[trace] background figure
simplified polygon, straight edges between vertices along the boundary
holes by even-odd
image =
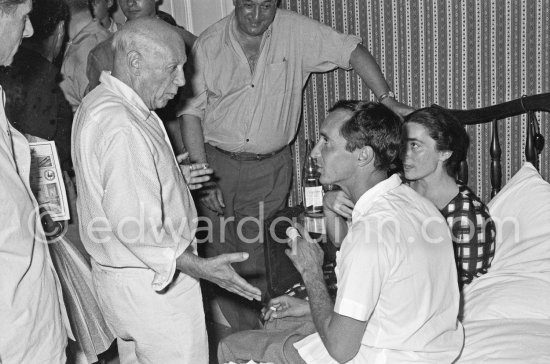
[[[86,66],[88,55],[95,46],[110,36],[109,31],[102,27],[98,21],[93,19],[89,9],[88,0],[65,0],[69,7],[70,13],[70,20],[67,28],[69,41],[66,47],[61,69],[63,79],[60,85],[64,93],[65,97],[75,112],[85,94],[88,84],[88,80],[86,76]]]
[[[59,156],[62,169],[66,171],[72,170],[72,165],[70,151],[70,142],[72,119],[72,111],[59,86],[60,78],[59,69],[52,61],[57,57],[62,47],[65,34],[65,27],[69,14],[67,5],[61,0],[33,0],[33,10],[29,16],[34,28],[34,36],[24,39],[15,57],[11,66],[0,69],[0,84],[4,87],[6,94],[6,115],[14,127],[24,134],[28,134],[48,140],[55,141]]]
[[[2,332],[0,336],[0,360],[4,363],[41,363],[64,364],[66,359],[65,351],[68,324],[60,288],[48,251],[45,236],[38,214],[38,206],[29,185],[30,152],[28,143],[24,136],[9,123],[4,111],[5,95],[0,85],[0,200],[2,204],[0,211],[0,220],[2,224],[0,231],[0,320]],[[29,17],[32,6],[31,0],[0,0],[0,66],[9,66],[16,53],[22,38],[32,36],[33,30]]]
[[[484,203],[465,185],[461,185],[456,181],[461,162],[466,160],[469,144],[469,138],[463,126],[455,117],[438,107],[429,107],[415,111],[406,117],[403,129],[403,139],[405,144],[403,157],[404,177],[409,181],[411,187],[434,203],[446,219],[451,232],[458,275],[459,287],[471,283],[473,279],[487,273],[495,253],[495,226]]]
[[[116,32],[120,26],[120,24],[116,23],[111,14],[114,12],[113,6],[114,4],[114,0],[90,0],[90,5],[92,14],[94,18],[98,20],[101,25],[111,33]]]
[[[140,1],[130,0],[118,0],[118,4],[128,21],[146,17],[156,17],[166,22],[171,25],[176,26],[185,44],[187,54],[189,54],[196,38],[196,36],[177,25],[174,19],[167,13],[157,10],[157,6],[158,0],[144,0]],[[86,76],[89,82],[87,93],[92,90],[99,84],[100,75],[102,71],[112,71],[114,63],[114,52],[112,48],[112,37],[98,44],[90,53],[87,61]],[[179,100],[188,97],[190,93],[190,88],[183,87],[178,90],[178,96],[168,102],[168,104],[162,108],[156,110],[157,114],[165,124],[174,152],[177,154],[181,153],[184,149],[179,125],[176,119],[176,113]],[[189,59],[185,66],[185,73],[186,77],[193,72],[193,60]]]
[[[354,69],[384,104],[403,115],[413,110],[396,101],[375,60],[363,45],[360,37],[339,33],[330,27],[291,11],[277,9],[278,0],[234,0],[235,11],[203,32],[194,46],[195,73],[193,81],[195,96],[182,111],[182,138],[193,162],[209,162],[215,171],[217,181],[210,184],[199,196],[199,212],[213,223],[213,232],[204,246],[206,256],[235,251],[247,251],[251,258],[236,268],[265,290],[265,266],[262,239],[257,221],[263,224],[262,218],[268,218],[285,206],[292,181],[292,161],[289,144],[294,140],[299,125],[302,103],[302,90],[312,72],[324,72],[337,68]],[[223,297],[224,292],[219,292],[219,302],[223,313],[233,328],[240,330],[257,326],[259,309],[255,307],[243,308],[248,305],[235,297]]]

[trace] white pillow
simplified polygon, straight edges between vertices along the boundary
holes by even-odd
[[[550,184],[544,181],[537,171],[530,163],[526,163],[487,206],[496,226],[496,241],[495,256],[488,273],[476,279],[463,289],[463,321],[498,319],[550,319]]]
[[[522,167],[495,197],[489,202],[488,207],[497,228],[495,254],[490,271],[509,269],[520,272],[550,272],[550,184],[543,179],[531,163],[525,163]]]

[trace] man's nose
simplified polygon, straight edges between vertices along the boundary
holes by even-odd
[[[253,12],[252,16],[254,21],[259,21],[261,16],[260,13],[260,6],[255,6]]]
[[[25,23],[24,33],[23,31],[23,37],[26,38],[30,37],[34,34],[34,30],[31,22],[28,16]]]
[[[318,159],[321,155],[321,140],[319,140],[315,145],[311,151],[309,155],[315,159]]]

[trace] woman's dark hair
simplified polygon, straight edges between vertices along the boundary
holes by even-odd
[[[446,160],[445,165],[446,170],[450,177],[456,178],[458,172],[460,167],[460,163],[466,159],[470,141],[464,126],[458,119],[442,108],[437,106],[432,106],[415,111],[407,116],[403,122],[414,122],[426,128],[431,138],[435,140],[437,151],[448,151],[452,152],[451,156]]]
[[[34,35],[32,36],[32,40],[40,42],[51,36],[60,22],[68,19],[69,14],[69,10],[64,0],[33,0],[33,8],[29,16],[29,17],[34,29]]]
[[[401,141],[401,124],[398,116],[389,109],[383,105],[378,103],[350,100],[338,101],[329,111],[334,111],[339,109],[351,111],[353,114],[349,120],[343,124],[340,131],[342,136],[346,139],[346,150],[351,151],[368,145],[372,148],[375,154],[375,167],[380,170],[388,171],[395,168],[399,161],[399,156]]]

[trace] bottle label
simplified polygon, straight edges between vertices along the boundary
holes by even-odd
[[[310,187],[304,187],[304,204],[306,213],[321,213],[323,210],[323,193],[322,186],[314,186]]]

